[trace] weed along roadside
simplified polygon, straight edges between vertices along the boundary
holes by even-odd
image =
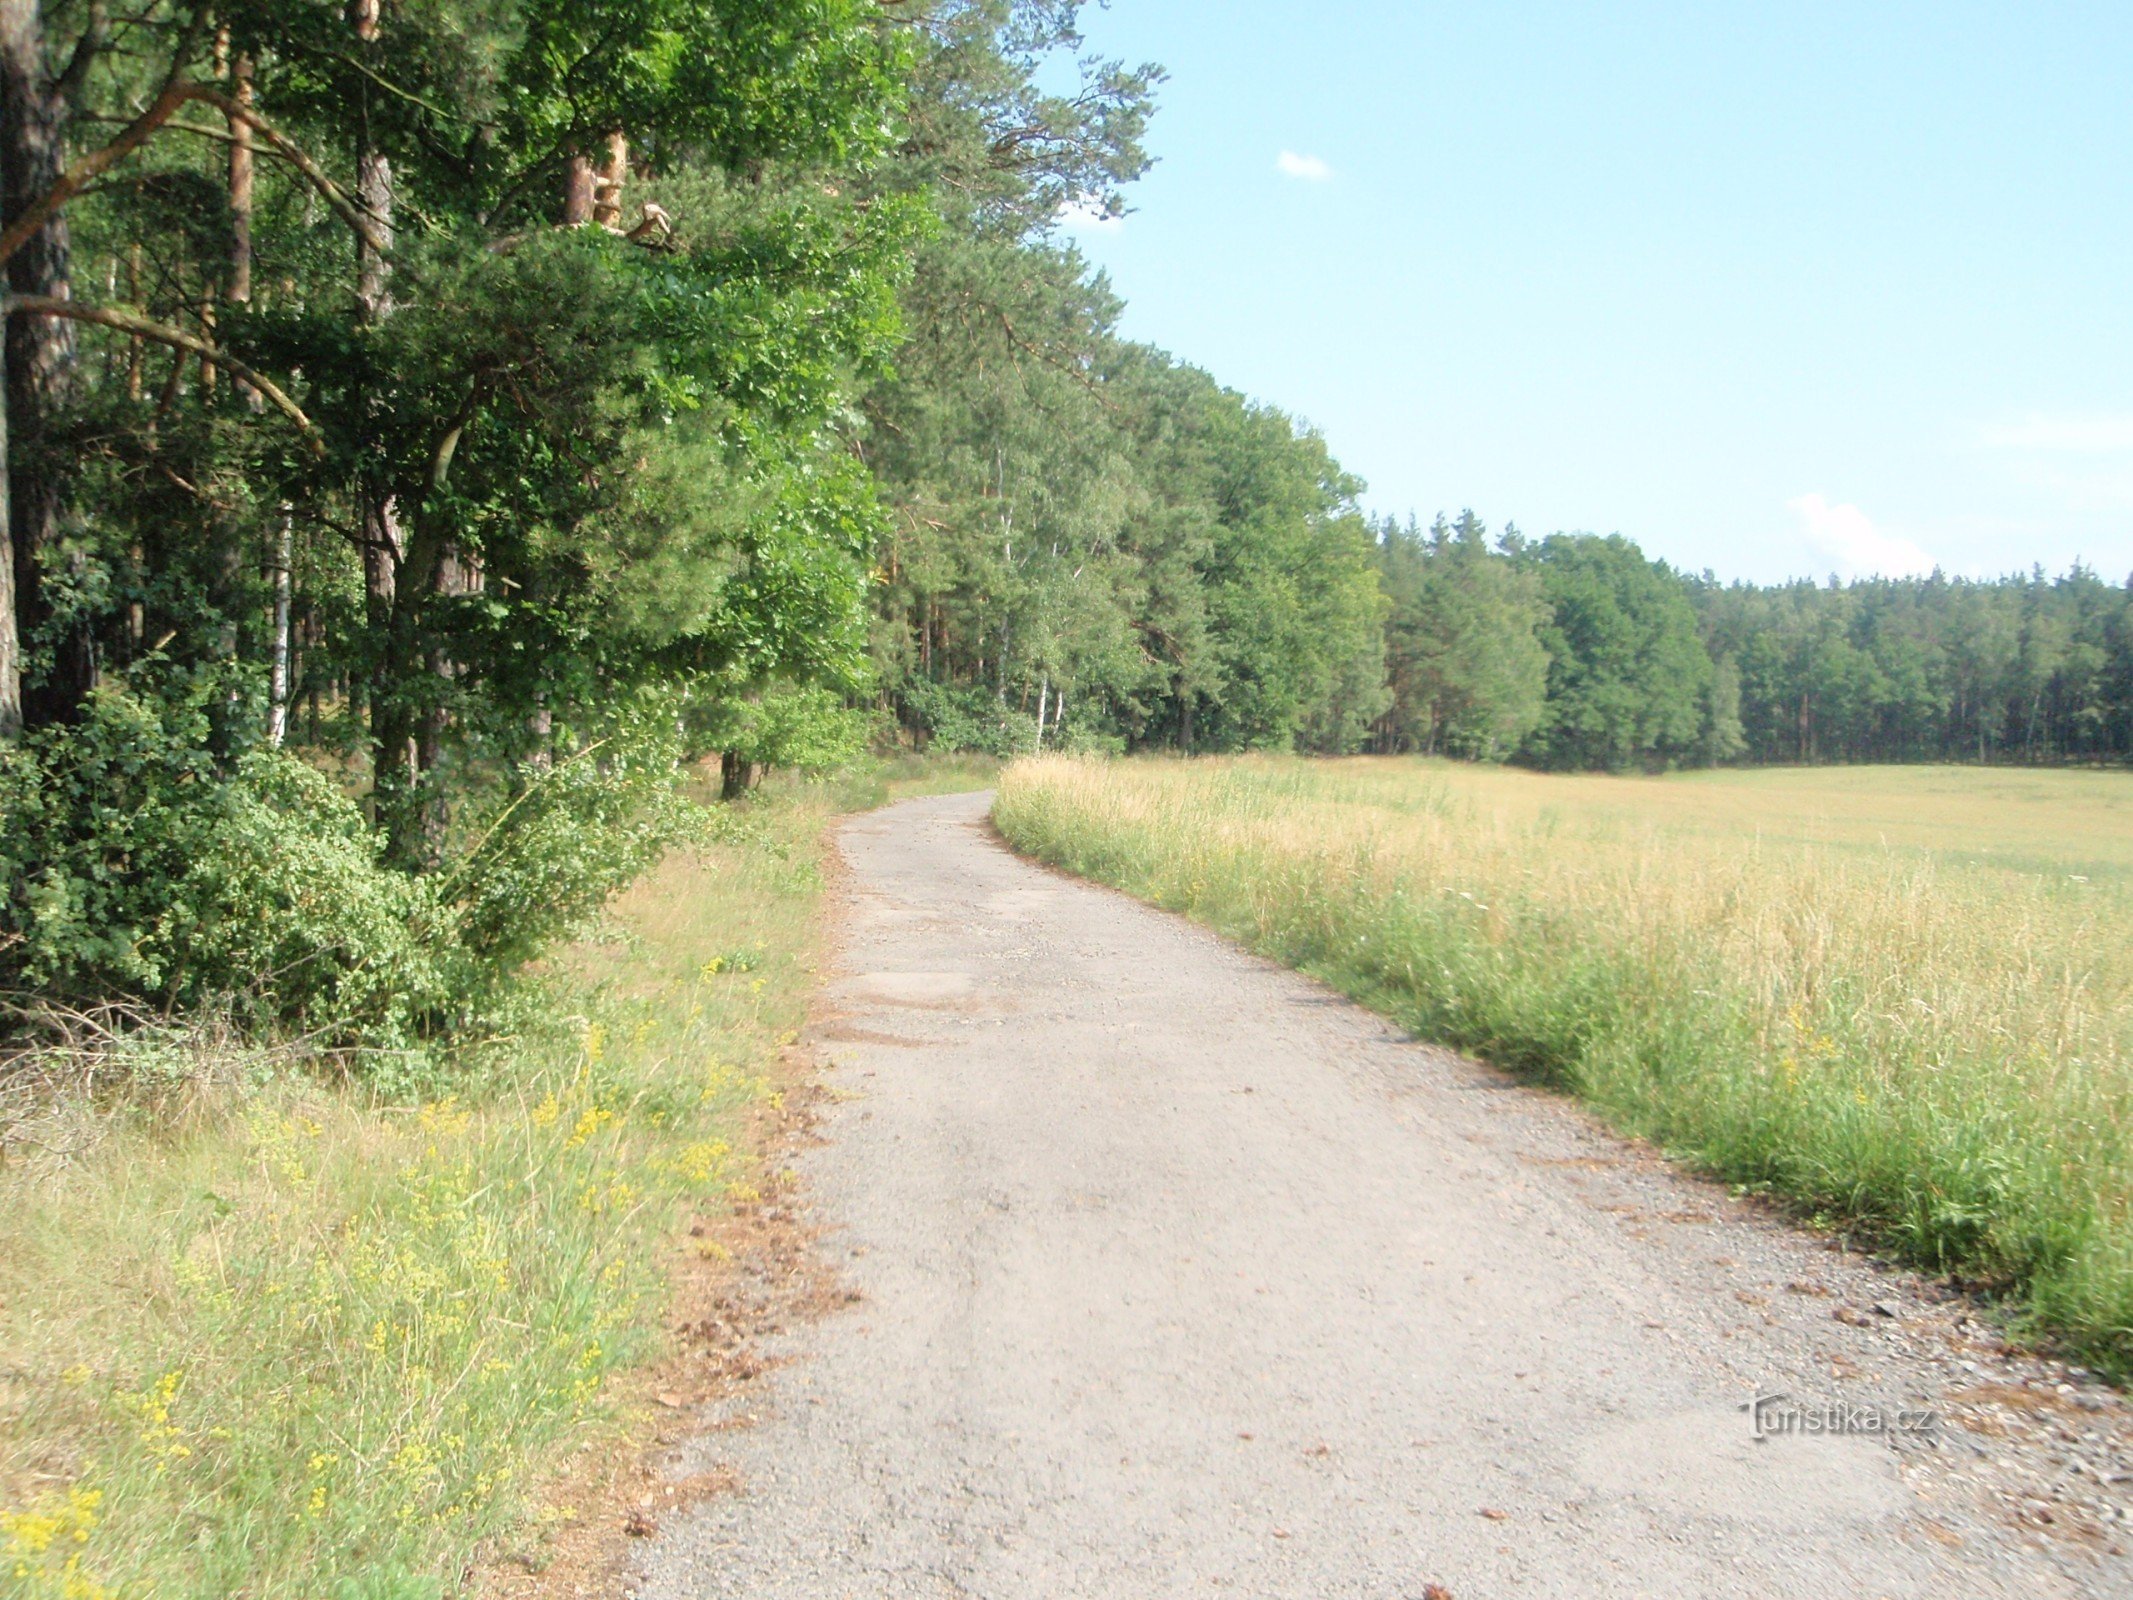
[[[317,1596],[328,1574],[339,1594],[410,1596],[455,1592],[482,1553],[524,1571],[552,1560],[575,1517],[567,1485],[648,1432],[640,1374],[666,1355],[676,1241],[699,1271],[719,1249],[711,1223],[761,1196],[760,1150],[779,1128],[778,1055],[796,1037],[814,980],[822,830],[837,797],[797,785],[744,810],[718,841],[675,853],[618,901],[599,936],[569,949],[527,986],[510,1031],[454,1063],[449,1087],[394,1098],[177,1038],[152,1078],[46,1103],[13,1123],[0,1183],[0,1506],[0,1595]]]
[[[1012,766],[999,785],[995,824],[1018,850],[1204,921],[1262,953],[1315,974],[1426,1037],[1579,1093],[1615,1122],[1714,1175],[1751,1187],[2001,1299],[2009,1323],[2124,1381],[2133,1365],[2133,962],[2123,941],[2133,849],[2099,775],[1899,769],[1877,777],[1788,773],[1663,780],[1567,779],[1412,761],[1116,763],[1054,758]]]

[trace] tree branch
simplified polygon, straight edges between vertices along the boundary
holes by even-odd
[[[49,315],[107,327],[210,360],[254,387],[297,426],[318,454],[326,452],[322,435],[301,408],[280,387],[237,358],[208,341],[178,328],[157,322],[123,308],[93,306],[68,299],[10,294],[0,298],[0,308],[8,315]]]
[[[153,102],[108,144],[71,165],[46,193],[27,203],[0,235],[0,264],[4,264],[33,237],[48,219],[90,182],[138,148],[188,101],[191,91],[174,69]]]
[[[28,203],[0,235],[0,265],[23,247],[49,217],[95,179],[134,152],[190,102],[205,103],[222,112],[225,117],[248,125],[279,157],[293,165],[365,244],[384,255],[387,247],[377,222],[347,196],[303,150],[253,110],[209,87],[184,81],[175,68],[153,102],[109,143],[74,163],[47,192]]]
[[[302,174],[367,246],[383,255],[389,253],[389,245],[376,218],[349,198],[301,148],[279,131],[252,108],[203,85],[188,86],[186,98],[207,104],[222,112],[226,118],[246,124],[279,155]]]
[[[54,83],[54,94],[70,106],[77,104],[89,70],[107,44],[108,22],[106,0],[91,0],[83,31],[67,64]]]

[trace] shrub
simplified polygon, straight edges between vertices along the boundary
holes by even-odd
[[[711,814],[680,794],[682,745],[673,703],[664,696],[649,696],[624,708],[613,731],[493,807],[485,824],[477,822],[471,847],[441,875],[463,953],[479,969],[467,975],[469,999],[475,1000],[552,944],[579,931],[607,902],[679,842],[705,836],[714,825]]]
[[[224,764],[211,750],[208,710],[215,685],[205,681],[163,700],[120,686],[99,690],[80,725],[45,729],[0,757],[0,984],[72,1003],[132,998],[169,1012],[225,1002],[246,1026],[277,1024],[309,1034],[400,1044],[414,1020],[447,993],[448,976],[434,940],[443,918],[431,887],[382,867],[361,811],[322,775],[281,752],[261,750]]]
[[[680,798],[679,742],[671,703],[627,703],[609,735],[474,817],[470,844],[438,873],[415,877],[387,865],[364,812],[325,775],[285,752],[262,749],[225,761],[214,754],[210,711],[219,691],[205,681],[166,699],[117,685],[99,690],[79,726],[44,729],[0,756],[0,986],[71,1006],[129,1003],[170,1015],[223,1010],[246,1032],[292,1034],[325,1046],[404,1051],[476,1021],[519,967],[583,925],[671,845],[703,827],[706,813]]]
[[[824,687],[774,684],[752,699],[736,695],[717,698],[694,717],[698,741],[750,766],[820,774],[850,766],[865,753],[875,722],[869,713],[847,707],[839,693]]]
[[[980,687],[955,688],[920,678],[906,683],[901,690],[909,720],[924,730],[932,747],[945,753],[980,753],[1003,758],[1032,752],[1036,743],[1036,720],[1001,703],[992,693]]]

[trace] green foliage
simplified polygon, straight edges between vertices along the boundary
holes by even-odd
[[[697,726],[698,741],[751,766],[820,776],[853,764],[866,752],[876,721],[870,713],[849,707],[840,695],[825,686],[777,683],[750,699],[725,694],[713,697]]]
[[[1694,757],[1703,733],[1712,673],[1685,590],[1669,568],[1648,559],[1626,538],[1558,534],[1523,555],[1537,573],[1552,616],[1541,634],[1549,655],[1546,713],[1529,749],[1540,765],[1620,770],[1635,766],[1663,767]]]
[[[893,380],[868,396],[873,463],[891,519],[879,560],[874,656],[884,686],[911,733],[975,749],[1035,749],[1040,714],[1050,728],[1061,695],[1077,739],[1125,746],[1358,748],[1384,701],[1380,607],[1370,534],[1352,505],[1359,486],[1334,464],[1321,439],[1272,408],[1253,406],[1197,370],[1115,337],[1116,303],[1076,257],[1049,246],[982,235],[945,238],[929,247],[906,299],[912,335]]]
[[[62,462],[66,539],[24,554],[37,604],[24,610],[38,700],[30,738],[5,754],[7,892],[0,980],[166,1008],[232,1002],[246,1023],[378,1044],[435,1034],[476,1017],[506,973],[582,920],[689,824],[674,797],[681,743],[641,710],[684,681],[745,698],[770,681],[844,695],[866,683],[864,593],[880,518],[848,405],[895,345],[911,253],[935,226],[925,186],[888,176],[916,39],[863,0],[544,0],[381,9],[373,37],[338,0],[232,0],[208,15],[186,0],[154,0],[112,37],[97,8],[43,7],[52,60],[80,63],[74,142],[85,149],[149,99],[162,75],[229,88],[238,61],[280,145],[260,135],[241,294],[228,151],[212,106],[192,106],[65,211],[76,260],[115,264],[75,298],[125,297],[149,318],[225,347],[287,392],[310,420],[308,438],[214,365],[98,327],[84,327],[10,464]],[[841,724],[807,715],[773,738],[810,763],[848,742]],[[69,702],[57,668],[63,644],[100,664],[105,689]],[[594,167],[613,161],[595,223],[564,227]],[[279,706],[265,703],[275,656],[289,667]]]
[[[208,676],[173,694],[145,694],[114,685],[98,692],[79,726],[47,728],[0,756],[0,874],[11,888],[0,908],[0,985],[76,1004],[137,996],[166,1011],[228,1007],[245,1023],[284,1027],[334,1043],[399,1044],[451,994],[457,956],[443,937],[452,921],[434,886],[386,869],[360,810],[321,775],[286,754],[257,750],[223,766],[208,751],[208,710],[222,687]]]
[[[219,764],[208,749],[208,709],[225,691],[209,676],[179,695],[100,689],[79,726],[47,728],[0,754],[0,868],[11,891],[0,907],[0,987],[80,1006],[134,998],[165,1012],[221,1011],[249,1028],[298,1034],[322,1046],[399,1051],[478,1016],[523,962],[580,928],[617,892],[678,841],[703,835],[704,814],[682,797],[672,701],[647,698],[586,749],[475,819],[479,836],[440,873],[417,877],[391,868],[360,808],[324,775],[289,753],[256,749]]]
[[[1142,143],[1162,69],[1086,55],[1077,25],[1084,0],[957,0],[922,17],[900,158],[886,176],[898,185],[926,185],[956,230],[1010,240],[1051,230],[1067,207],[1103,217],[1124,211],[1120,190],[1150,165]],[[1075,78],[1071,92],[1056,92],[1064,67]]]
[[[923,735],[927,749],[953,754],[972,753],[1004,758],[1033,751],[1037,742],[1034,719],[1008,708],[986,689],[976,686],[958,688],[917,677],[901,685],[900,696],[906,721]]]
[[[2133,583],[2113,585],[2079,564],[2057,579],[2038,572],[1985,581],[1944,576],[1773,586],[1721,585],[1707,575],[1688,584],[1713,660],[1735,664],[1742,756],[1760,762],[1967,760],[2017,762],[2125,760],[2133,756]]]
[[[1386,629],[1391,705],[1378,725],[1376,747],[1499,762],[1518,750],[1542,722],[1549,658],[1538,634],[1549,615],[1537,577],[1506,554],[1491,551],[1483,524],[1468,510],[1454,527],[1440,517],[1425,536],[1413,525],[1386,524],[1379,533],[1379,556],[1389,607]],[[1519,536],[1514,528],[1506,532],[1506,548],[1515,547]]]
[[[612,897],[677,845],[710,838],[715,822],[682,793],[680,696],[648,692],[625,702],[608,720],[608,727],[573,756],[531,775],[524,788],[469,824],[474,842],[435,876],[451,907],[454,942],[476,966],[461,993],[470,1003],[556,942],[581,931]]]

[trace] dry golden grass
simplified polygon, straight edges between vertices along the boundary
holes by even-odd
[[[1030,761],[1005,775],[995,816],[1008,837],[1033,853],[1193,914],[1349,989],[1432,1037],[1562,1083],[1710,1170],[1866,1228],[1919,1261],[2011,1292],[2024,1318],[2121,1374],[2133,1361],[2133,779],[2125,775],[1883,768],[1631,779],[1551,776],[1405,760],[1183,762]]]

